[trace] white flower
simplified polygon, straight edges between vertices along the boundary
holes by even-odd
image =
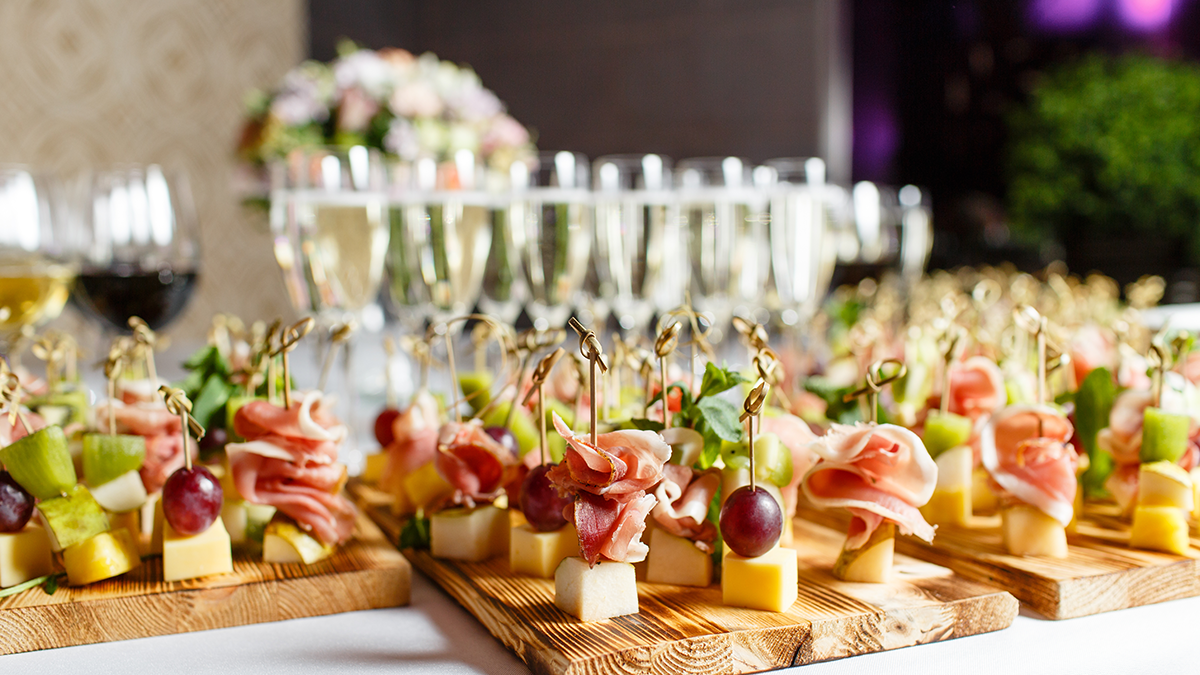
[[[396,89],[391,98],[390,105],[393,112],[398,116],[414,118],[419,117],[434,117],[442,113],[444,106],[441,98],[430,83],[420,80],[416,80],[403,85]]]
[[[284,77],[278,94],[271,104],[270,113],[288,126],[302,126],[314,122],[322,122],[328,119],[333,92],[333,85],[328,68],[316,62],[306,62],[286,73]]]
[[[461,149],[466,149],[476,153],[480,150],[480,137],[476,129],[468,125],[460,123],[454,123],[450,125],[447,135],[447,152],[452,153]]]
[[[367,130],[371,120],[379,110],[379,104],[365,92],[356,86],[344,91],[337,113],[337,126],[339,130],[351,132],[363,132]]]
[[[480,122],[493,117],[503,112],[503,105],[494,93],[480,86],[469,86],[461,88],[446,98],[446,103],[455,116],[469,122]]]
[[[413,125],[406,118],[394,118],[390,124],[389,129],[383,140],[384,149],[406,160],[413,161],[419,157],[422,149],[419,137]]]
[[[375,51],[362,49],[339,59],[333,65],[334,80],[340,92],[356,88],[360,89],[373,99],[377,101],[385,99],[391,92],[397,79],[397,73],[390,63],[381,58]]]
[[[441,156],[445,153],[448,143],[448,134],[445,124],[436,118],[428,117],[415,120],[414,125],[421,151],[425,153]]]
[[[521,146],[527,144],[530,139],[528,131],[518,122],[507,114],[501,114],[494,119],[482,137],[482,151],[486,156],[500,148]]]

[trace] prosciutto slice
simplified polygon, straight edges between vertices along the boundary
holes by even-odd
[[[845,547],[851,550],[862,546],[883,520],[894,522],[903,534],[913,535],[931,542],[936,529],[925,521],[919,510],[932,496],[937,477],[937,468],[920,439],[908,429],[890,424],[879,425],[859,423],[853,426],[834,424],[826,435],[812,442],[809,447],[821,458],[804,476],[802,486],[806,497],[815,505],[822,508],[845,508],[866,524],[862,531],[854,530]]]
[[[549,471],[547,477],[561,494],[575,499],[564,515],[576,524],[582,556],[593,566],[603,557],[618,562],[638,562],[644,559],[649,548],[639,540],[645,528],[645,519],[657,502],[655,495],[646,493],[663,479],[664,465],[671,455],[671,448],[658,433],[650,431],[619,431],[598,435],[594,445],[586,438],[575,435],[556,413],[552,419],[558,432],[568,443],[563,461]]]
[[[451,422],[442,426],[437,442],[435,465],[440,475],[456,489],[455,501],[472,507],[478,501],[491,500],[498,496],[510,475],[510,469],[516,461],[511,452],[502,446],[485,432],[482,421],[477,419],[464,423]]]
[[[393,442],[386,447],[388,455],[381,482],[384,486],[393,485],[400,479],[424,465],[434,460],[438,444],[439,420],[437,402],[428,391],[423,390],[416,394],[407,410],[398,415],[393,424]]]
[[[1110,413],[1109,426],[1097,433],[1097,447],[1112,456],[1116,466],[1104,484],[1121,507],[1128,509],[1137,497],[1139,479],[1140,457],[1143,435],[1144,410],[1152,404],[1152,394],[1148,391],[1130,389],[1118,395]],[[1200,456],[1200,426],[1194,420],[1190,426],[1188,447],[1177,463],[1186,470],[1195,467]],[[1164,388],[1163,396],[1165,405],[1174,409],[1183,409],[1184,402],[1177,392]]]
[[[795,415],[784,414],[776,416],[762,418],[759,430],[764,433],[774,433],[790,452],[793,466],[792,480],[781,489],[786,511],[785,518],[790,519],[795,515],[799,487],[806,473],[818,459],[809,446],[811,442],[817,438],[807,423]]]
[[[709,507],[720,486],[720,470],[711,469],[701,472],[688,467],[675,464],[666,464],[663,468],[663,478],[654,493],[657,503],[651,512],[657,523],[670,534],[691,540],[703,551],[710,552],[717,533],[716,526],[707,519]]]
[[[1017,500],[1036,507],[1066,527],[1073,517],[1075,492],[1077,488],[1076,469],[1079,456],[1068,442],[1074,433],[1072,425],[1061,412],[1044,405],[1020,405],[1009,407],[994,417],[984,429],[981,436],[981,458],[993,481]]]
[[[345,437],[345,428],[321,406],[322,393],[315,391],[304,394],[302,402],[287,409],[259,400],[245,404],[235,416],[234,430],[248,442],[228,444],[226,448],[234,485],[243,498],[250,502],[274,506],[323,543],[331,545],[347,541],[353,532],[356,515],[354,507],[340,492],[346,477],[345,467],[336,461],[338,443]]]
[[[132,403],[114,402],[110,401],[97,407],[96,412],[97,427],[102,433],[139,435],[145,439],[146,455],[139,473],[146,491],[151,494],[158,492],[172,473],[185,465],[181,432],[181,421],[179,416],[170,413],[161,401],[148,401]],[[189,450],[195,460],[198,450],[194,441],[189,443]],[[111,406],[116,429],[109,428],[109,410]]]
[[[950,376],[950,399],[948,403],[949,412],[968,417],[974,420],[993,414],[1005,405],[1007,397],[1001,370],[991,359],[983,356],[972,356],[965,361],[952,365]]]

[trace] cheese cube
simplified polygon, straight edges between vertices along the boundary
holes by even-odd
[[[1166,506],[1178,508],[1190,512],[1194,507],[1193,485],[1189,473],[1176,464],[1164,460],[1140,465],[1137,502],[1141,506]]]
[[[430,517],[430,537],[431,553],[435,557],[474,562],[480,562],[494,557],[507,555],[511,528],[507,510],[488,505],[472,508],[458,508],[443,510]]]
[[[760,556],[751,559],[732,552],[724,555],[722,573],[722,600],[725,605],[779,612],[787,611],[795,602],[798,596],[798,564],[795,550],[777,547]]]
[[[289,563],[312,564],[328,557],[334,552],[336,546],[324,544],[302,529],[293,520],[281,513],[276,513],[265,527],[263,534],[263,562],[284,564]],[[253,511],[247,511],[253,517]]]
[[[142,534],[142,555],[157,555],[163,552],[163,530],[165,523],[161,502],[161,493],[155,493],[154,495],[150,495],[140,510],[140,519]]]
[[[895,524],[885,521],[878,526],[863,545],[856,549],[843,549],[833,569],[834,576],[845,581],[865,583],[890,583],[894,557]]]
[[[633,564],[603,561],[592,568],[580,557],[570,557],[563,560],[555,571],[555,606],[584,622],[601,620],[639,612],[636,577]]]
[[[135,470],[131,470],[99,486],[90,487],[90,491],[94,499],[106,510],[113,513],[122,513],[138,509],[147,501],[147,494],[139,472]]]
[[[1200,467],[1191,469],[1190,476],[1193,486],[1193,509],[1192,516],[1195,521],[1200,522]]]
[[[141,561],[137,543],[129,530],[124,528],[99,534],[65,549],[63,553],[63,560],[70,584],[75,586],[84,585],[111,578],[127,572],[139,566]]]
[[[1068,557],[1068,551],[1065,528],[1056,520],[1033,506],[1025,505],[1016,505],[1002,511],[1002,539],[1009,553],[1013,555],[1026,556],[1041,556],[1060,559]]]
[[[1189,533],[1184,511],[1176,507],[1139,505],[1135,508],[1130,533],[1130,547],[1162,551],[1184,556],[1189,550]]]
[[[404,477],[401,482],[401,495],[398,495],[398,504],[404,501],[404,507],[414,511],[419,508],[424,508],[439,499],[452,493],[455,489],[437,471],[433,462],[429,462]]]
[[[509,550],[510,570],[514,573],[549,579],[553,577],[556,569],[564,558],[580,556],[577,532],[573,524],[569,523],[558,530],[550,532],[539,532],[527,524],[511,528]]]
[[[786,547],[792,547],[797,543],[794,539],[794,530],[792,518],[785,516],[781,533],[779,544]]]
[[[653,583],[659,583],[688,586],[706,587],[712,583],[712,555],[701,550],[690,540],[673,535],[665,530],[657,528],[650,533],[646,575],[646,580]]]
[[[972,477],[971,500],[973,513],[983,515],[994,513],[999,505],[997,497],[991,486],[989,476],[985,468],[980,467],[973,470]]]
[[[937,468],[937,480],[934,492],[929,502],[919,509],[929,523],[939,524],[966,525],[972,513],[973,454],[970,446],[959,446],[941,453],[935,461]]]
[[[0,588],[6,588],[33,579],[50,574],[53,570],[52,555],[49,537],[45,529],[35,523],[29,523],[21,531],[0,534]]]
[[[381,478],[389,456],[388,452],[384,451],[372,454],[366,456],[364,468],[360,478],[364,483],[377,484]]]
[[[185,536],[175,532],[168,522],[164,525],[163,540],[163,569],[164,581],[175,581],[233,572],[230,537],[219,517],[205,532],[192,536]]]
[[[246,541],[246,530],[248,522],[248,515],[243,501],[224,501],[220,515],[220,519],[224,525],[233,546],[242,546]]]
[[[117,514],[109,513],[110,531],[115,531],[121,529],[127,529],[133,536],[134,541],[140,543],[140,514],[138,510],[135,510]]]

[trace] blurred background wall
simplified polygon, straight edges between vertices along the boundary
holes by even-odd
[[[246,317],[271,316],[289,306],[270,249],[265,220],[243,210],[231,190],[234,151],[242,123],[244,95],[253,87],[269,87],[306,55],[307,5],[299,0],[3,0],[0,11],[0,161],[29,163],[70,177],[92,167],[121,162],[157,162],[187,170],[201,225],[203,256],[200,289],[184,317],[170,331],[190,335],[203,330],[214,311],[230,311]]]

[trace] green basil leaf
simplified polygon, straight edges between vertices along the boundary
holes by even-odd
[[[716,366],[711,361],[706,364],[705,372],[703,376],[700,392],[697,396],[697,400],[721,393],[742,383],[749,382],[740,373]]]
[[[642,418],[634,418],[629,420],[629,424],[635,429],[640,430],[645,430],[659,432],[663,431],[664,427],[661,421]]]
[[[234,391],[234,387],[217,374],[213,374],[208,377],[199,393],[194,399],[192,411],[192,416],[205,428],[212,426],[213,417],[226,403]]]
[[[217,348],[213,345],[208,345],[193,354],[183,365],[184,368],[191,371],[205,369],[208,365],[213,357],[219,354]]]
[[[743,431],[739,416],[739,409],[729,402],[718,398],[703,398],[695,404],[699,409],[707,426],[723,440],[737,442],[741,440]]]
[[[428,549],[430,545],[430,528],[429,519],[418,513],[407,521],[400,532],[399,543],[401,549]]]
[[[1090,466],[1083,476],[1083,485],[1087,495],[1101,495],[1106,492],[1103,486],[1105,481],[1112,470],[1112,457],[1097,448],[1096,441],[1098,432],[1109,425],[1110,412],[1117,394],[1117,388],[1110,371],[1105,368],[1096,368],[1086,376],[1075,397],[1075,426],[1083,448],[1090,460]]]
[[[706,425],[702,423],[699,425],[704,441],[704,446],[700,457],[696,463],[697,468],[703,470],[712,467],[716,460],[720,455],[722,444],[720,437]]]

